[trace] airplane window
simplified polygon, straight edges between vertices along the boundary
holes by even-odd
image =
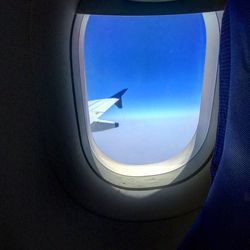
[[[191,14],[156,16],[111,16],[93,15],[89,16],[85,32],[84,47],[84,62],[91,134],[93,141],[102,152],[113,160],[124,164],[137,165],[156,163],[164,161],[176,155],[185,149],[195,135],[199,119],[206,50],[206,29],[203,14]]]
[[[72,64],[77,117],[79,132],[83,153],[91,168],[102,178],[115,185],[133,188],[155,187],[161,185],[166,185],[188,178],[209,163],[212,155],[216,134],[218,103],[218,89],[217,80],[220,28],[222,12],[208,12],[188,14],[143,16],[77,15],[72,38]]]

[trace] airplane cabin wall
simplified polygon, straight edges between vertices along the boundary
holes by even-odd
[[[70,38],[71,26],[78,1],[60,0],[28,0],[18,1],[10,0],[1,2],[0,27],[1,32],[0,81],[1,145],[0,182],[0,249],[175,249],[189,227],[198,211],[174,219],[152,222],[135,222],[117,221],[101,217],[86,210],[74,201],[57,177],[53,170],[53,164],[63,164],[56,153],[60,149],[44,147],[44,142],[54,135],[53,139],[60,140],[65,136],[78,145],[79,139],[72,128],[76,126],[75,115],[72,109],[74,101],[69,91],[72,87],[70,64]],[[64,136],[62,132],[66,125],[68,133]],[[75,159],[69,159],[73,165]]]

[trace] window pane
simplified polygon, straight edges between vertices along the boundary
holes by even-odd
[[[112,159],[119,162],[129,164],[144,164],[164,161],[181,152],[187,145],[195,133],[198,122],[204,69],[206,45],[206,30],[202,14],[187,14],[183,15],[153,16],[90,16],[88,22],[85,34],[84,49],[84,58],[87,92],[90,114],[90,125],[92,129],[92,135],[97,146]],[[123,90],[122,109],[118,98],[115,94]]]

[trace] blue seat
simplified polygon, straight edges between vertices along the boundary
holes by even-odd
[[[217,133],[217,138],[211,170],[212,182],[208,196],[200,214],[192,226],[179,248],[180,249],[250,249],[250,1],[244,0],[230,0],[225,11],[223,19],[221,37],[220,64],[220,100],[219,121]]]

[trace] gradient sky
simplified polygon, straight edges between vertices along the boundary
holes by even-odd
[[[100,118],[119,122],[119,128],[93,133],[93,138],[101,150],[114,160],[129,164],[143,164],[163,161],[179,153],[190,141],[194,134],[198,124],[200,103],[205,58],[206,38],[205,25],[201,14],[189,14],[187,15],[155,16],[127,17],[123,16],[90,16],[85,33],[85,53],[84,57],[88,97],[89,100],[109,97],[124,88],[129,88],[123,97],[123,109],[118,109],[114,106]]]
[[[101,118],[105,119],[126,117],[130,118],[141,117],[160,117],[168,113],[176,114],[197,112],[199,109],[203,76],[205,56],[206,38],[205,27],[202,14],[188,14],[184,15],[154,16],[130,17],[132,16],[90,16],[87,26],[85,36],[85,67],[88,95],[89,100],[104,98],[109,97],[124,88],[128,88],[127,92],[124,96],[124,107],[122,111],[114,107]]]

